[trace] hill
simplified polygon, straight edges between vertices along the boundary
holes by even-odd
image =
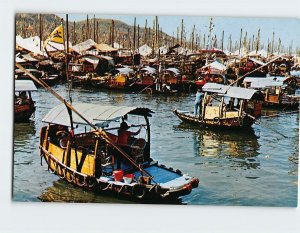
[[[121,21],[118,20],[95,18],[85,20],[76,22],[69,22],[69,39],[74,45],[88,39],[92,39],[98,43],[104,43],[111,44],[112,40],[120,44],[124,47],[131,48],[140,46],[146,43],[150,46],[152,46],[155,35],[155,30],[147,26],[147,28],[143,27],[138,27],[136,24],[135,31],[135,47],[133,42],[134,34],[134,26],[129,25]],[[25,38],[31,36],[40,35],[40,23],[42,26],[42,39],[45,40],[49,35],[61,22],[61,18],[54,14],[41,14],[41,20],[38,14],[21,13],[16,15],[15,19],[16,21],[16,35],[20,35]],[[165,44],[170,44],[174,43],[174,39],[170,36],[163,32],[159,31],[158,34],[158,46],[161,46]],[[63,21],[64,25],[67,22]],[[150,25],[149,21],[147,25]]]

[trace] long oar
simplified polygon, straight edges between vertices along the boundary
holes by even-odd
[[[239,78],[229,85],[229,86],[233,85],[241,79],[242,79],[251,74],[255,72],[256,71],[257,71],[266,66],[272,63],[278,59],[282,57],[280,56],[279,56],[275,58],[261,66],[245,74]]]
[[[151,84],[147,86],[139,92],[138,91],[137,95],[141,93],[151,86],[155,84],[154,82],[153,84]]]
[[[16,62],[16,66],[24,72],[35,81],[50,92],[59,100],[64,104],[66,105],[66,107],[70,109],[74,112],[89,125],[94,129],[100,133],[103,138],[113,146],[116,150],[120,152],[122,156],[123,156],[136,168],[141,172],[147,175],[152,178],[152,175],[150,174],[136,163],[132,158],[128,155],[118,146],[109,138],[105,132],[105,131],[100,128],[97,127],[88,120],[79,112],[69,103],[62,97],[45,83],[44,81],[39,79],[34,76],[22,66]]]

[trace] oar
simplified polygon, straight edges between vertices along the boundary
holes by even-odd
[[[151,86],[155,84],[154,82],[153,84],[151,84],[147,86],[139,92],[138,91],[137,95],[141,93],[145,90]]]
[[[261,66],[245,74],[239,78],[229,85],[229,86],[233,85],[241,79],[242,79],[258,70],[259,70],[264,67],[272,63],[278,59],[282,57],[280,56],[277,57]]]
[[[109,138],[103,129],[99,128],[93,124],[88,120],[79,112],[69,103],[62,97],[45,83],[44,81],[39,79],[34,76],[21,65],[17,63],[16,62],[16,66],[24,72],[35,81],[50,92],[59,100],[75,113],[89,125],[94,129],[110,144],[118,151],[136,168],[141,172],[147,175],[152,178],[154,177],[141,167],[126,153]],[[156,183],[153,179],[152,180]]]

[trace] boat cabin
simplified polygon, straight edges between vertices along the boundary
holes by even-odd
[[[15,80],[15,89],[14,110],[14,121],[17,122],[27,122],[35,111],[35,103],[32,98],[31,93],[32,91],[36,91],[37,89],[33,81],[29,80]]]

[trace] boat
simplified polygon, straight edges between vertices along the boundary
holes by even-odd
[[[167,167],[154,161],[150,156],[150,127],[149,118],[153,113],[150,109],[146,108],[118,106],[103,106],[96,104],[79,103],[71,106],[85,117],[81,117],[76,114],[70,114],[71,110],[64,104],[59,105],[51,110],[42,121],[48,125],[41,128],[40,137],[40,143],[41,157],[46,161],[49,172],[54,173],[62,179],[77,186],[96,192],[114,194],[130,198],[133,200],[174,200],[181,196],[191,193],[192,189],[198,187],[199,179],[182,173],[180,170]],[[134,137],[130,138],[130,143],[126,144],[120,142],[121,138],[118,133],[123,123],[127,125],[131,122],[130,128],[141,128],[140,133]],[[90,130],[86,130],[88,126],[93,126]]]
[[[297,81],[295,77],[275,76],[269,76],[265,78],[251,77],[246,77],[243,82],[245,87],[260,90],[264,93],[264,97],[263,106],[268,107],[286,109],[296,109],[299,107],[299,103],[300,97],[295,95],[297,85]]]
[[[213,83],[206,83],[202,88],[204,95],[202,102],[201,112],[196,115],[188,111],[184,111],[175,109],[174,112],[182,121],[205,127],[230,128],[250,128],[255,121],[259,119],[261,115],[262,95],[259,91],[256,90]]]
[[[31,93],[32,91],[36,91],[37,89],[33,81],[29,80],[15,80],[15,98],[14,103],[15,101],[14,108],[14,121],[17,122],[28,122],[30,118],[35,111],[36,109],[35,105],[35,101],[32,100]]]

